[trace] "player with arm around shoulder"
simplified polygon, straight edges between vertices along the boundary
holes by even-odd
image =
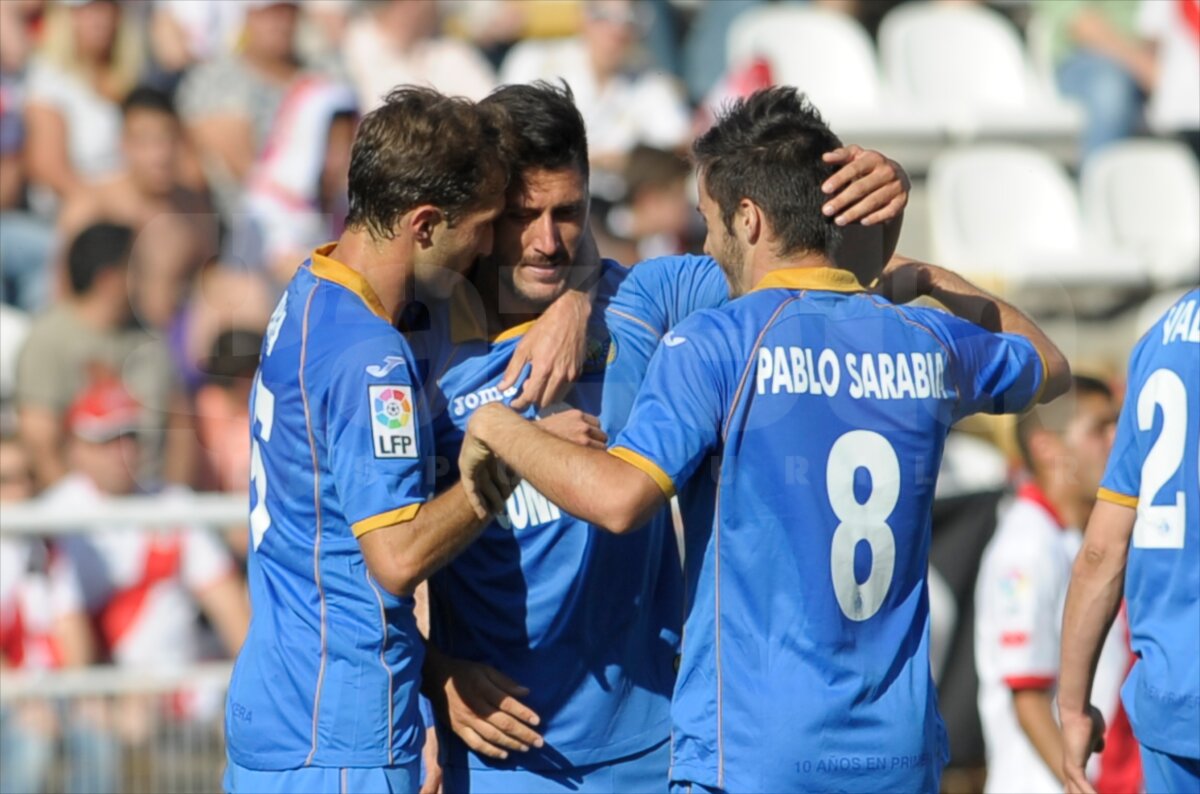
[[[471,510],[457,483],[435,498],[430,484],[431,440],[410,348],[394,325],[419,276],[436,280],[441,273],[466,270],[491,248],[491,224],[498,213],[507,176],[496,124],[472,104],[425,89],[401,88],[364,119],[354,143],[349,176],[350,209],[346,231],[336,243],[318,249],[297,271],[271,317],[253,386],[249,579],[253,617],[230,684],[226,714],[228,763],[224,787],[233,792],[416,791],[423,728],[417,694],[423,649],[415,624],[411,595],[416,585],[472,539],[483,522],[453,520]]]
[[[476,412],[460,458],[465,485],[482,475],[478,464],[494,453],[562,508],[617,533],[635,530],[674,493],[679,494],[686,528],[688,605],[681,665],[672,703],[672,784],[730,791],[935,789],[945,757],[945,737],[928,668],[926,576],[932,491],[945,434],[953,422],[969,413],[1015,411],[1064,391],[1070,373],[1058,349],[1022,314],[943,269],[899,259],[885,271],[881,287],[890,295],[912,287],[979,325],[933,310],[907,308],[866,292],[851,272],[832,266],[839,228],[822,215],[823,152],[838,144],[814,111],[790,89],[780,87],[738,103],[695,147],[701,178],[701,208],[710,229],[706,249],[724,268],[735,299],[720,310],[699,312],[676,327],[655,355],[627,425],[608,454],[561,444],[500,405]]]

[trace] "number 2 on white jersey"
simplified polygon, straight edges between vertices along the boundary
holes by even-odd
[[[1170,369],[1160,368],[1149,375],[1137,399],[1137,424],[1140,431],[1152,430],[1157,409],[1161,408],[1163,418],[1160,433],[1143,462],[1136,520],[1133,535],[1133,546],[1140,548],[1183,549],[1185,534],[1185,492],[1179,489],[1170,495],[1172,503],[1165,505],[1153,505],[1154,499],[1181,467],[1185,451],[1188,422],[1188,401],[1185,385],[1179,375]]]
[[[830,562],[833,587],[839,605],[846,617],[856,621],[865,621],[874,615],[882,605],[893,578],[896,551],[894,533],[887,521],[899,500],[900,470],[898,458],[891,444],[879,432],[855,430],[840,436],[831,448],[827,464],[826,483],[829,502],[839,522],[833,534]],[[858,542],[866,540],[871,549],[871,571],[863,583],[858,583],[854,570],[855,550]],[[871,489],[865,503],[859,503],[854,493],[854,477],[858,468],[865,468],[870,475]]]

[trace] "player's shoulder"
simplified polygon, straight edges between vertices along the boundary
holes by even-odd
[[[1200,367],[1200,356],[1191,345],[1200,344],[1200,287],[1190,290],[1175,301],[1138,341],[1131,356],[1131,367],[1136,373],[1136,369],[1173,361],[1193,367]]]

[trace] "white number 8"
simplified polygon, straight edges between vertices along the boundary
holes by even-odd
[[[833,587],[840,608],[847,617],[856,621],[866,621],[879,610],[890,587],[894,575],[895,552],[894,533],[887,522],[899,499],[900,471],[898,458],[891,444],[881,435],[873,431],[855,430],[840,436],[831,448],[827,464],[826,483],[829,501],[839,522],[833,534],[830,562]],[[865,582],[858,583],[854,570],[855,548],[864,539],[871,548],[871,570]],[[865,503],[859,503],[854,494],[854,476],[857,468],[865,468],[871,477],[871,489]]]

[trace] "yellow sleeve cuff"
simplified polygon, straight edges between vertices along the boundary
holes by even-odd
[[[356,539],[379,528],[411,521],[417,514],[423,503],[414,503],[406,506],[381,513],[356,522],[351,525],[352,533]]]
[[[1104,488],[1100,488],[1097,493],[1097,498],[1104,501],[1130,508],[1137,508],[1139,499],[1136,497],[1123,494]]]
[[[608,450],[609,454],[639,469],[651,478],[664,494],[667,499],[672,498],[676,493],[674,484],[670,477],[656,464],[644,456],[627,448],[621,447],[615,447]]]
[[[1034,347],[1037,354],[1041,365],[1041,381],[1032,399],[1029,404],[1022,413],[1029,411],[1039,405],[1043,394],[1046,388],[1048,376],[1048,364],[1041,351]]]

